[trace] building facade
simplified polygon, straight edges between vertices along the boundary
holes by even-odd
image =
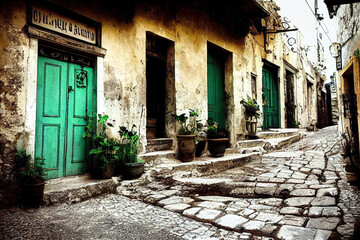
[[[49,179],[81,174],[89,172],[89,162],[86,142],[81,136],[89,119],[99,114],[108,114],[114,127],[111,131],[113,137],[118,138],[118,126],[131,127],[136,124],[140,139],[140,152],[145,152],[148,139],[167,138],[176,140],[177,126],[171,115],[191,108],[199,112],[199,118],[203,123],[210,117],[229,130],[229,144],[233,146],[246,135],[244,110],[239,101],[251,95],[262,107],[262,116],[258,127],[273,128],[295,127],[299,121],[304,128],[316,117],[316,75],[303,52],[289,52],[284,43],[283,35],[272,32],[281,26],[281,19],[277,12],[278,8],[274,2],[249,0],[245,3],[227,0],[222,2],[208,1],[149,1],[143,0],[123,2],[89,1],[84,5],[83,1],[1,1],[0,28],[0,85],[1,90],[0,157],[1,201],[6,204],[13,201],[17,193],[14,157],[17,148],[25,148],[32,156],[44,158]]]

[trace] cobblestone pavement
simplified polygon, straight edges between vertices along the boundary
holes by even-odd
[[[314,132],[308,132],[303,139],[287,148],[280,151],[264,154],[261,160],[249,163],[244,166],[228,170],[223,172],[195,178],[186,177],[187,173],[182,173],[183,176],[164,177],[165,186],[138,180],[125,182],[118,188],[119,193],[151,203],[200,221],[208,222],[219,227],[243,233],[248,232],[251,238],[255,235],[278,239],[350,239],[354,233],[354,222],[360,211],[359,200],[359,192],[356,187],[350,186],[347,182],[342,158],[339,152],[339,137],[337,133],[337,127],[333,126]]]
[[[310,132],[300,141],[283,150],[263,155],[263,159],[227,171],[197,178],[186,177],[186,173],[180,176],[168,176],[161,182],[149,181],[149,176],[138,180],[124,181],[118,188],[118,193],[99,197],[81,203],[48,207],[36,209],[26,209],[12,208],[0,211],[0,239],[7,239],[255,239],[350,239],[354,232],[354,223],[360,212],[359,191],[347,183],[342,159],[339,153],[337,127],[330,127],[314,132]]]
[[[178,239],[247,239],[251,235],[247,233],[242,234],[218,228],[208,223],[199,222],[180,215],[180,214],[173,212],[116,194],[110,194],[91,199],[87,201],[75,204],[66,204],[35,209],[20,209],[16,207],[0,210],[0,239],[124,239],[128,240],[137,239],[161,240]]]

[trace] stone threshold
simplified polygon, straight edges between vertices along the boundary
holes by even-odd
[[[96,179],[92,178],[91,174],[86,174],[84,175],[73,176],[47,180],[45,186],[43,200],[46,206],[64,203],[73,203],[83,201],[90,198],[101,194],[108,193],[115,193],[116,189],[119,184],[118,178],[114,177],[110,179]]]

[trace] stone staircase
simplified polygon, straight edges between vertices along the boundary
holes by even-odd
[[[174,151],[170,147],[172,144],[172,139],[157,139],[148,141],[147,150],[150,152],[138,156],[145,160],[147,164],[148,175],[151,179],[172,181],[177,177],[195,177],[204,176],[224,171],[233,168],[238,167],[250,162],[260,161],[263,153],[279,149],[300,139],[303,135],[304,130],[294,129],[271,129],[271,130],[258,133],[259,139],[238,141],[235,148],[231,148],[227,149],[223,157],[215,158],[209,157],[206,152],[200,157],[195,158],[195,161],[184,163],[177,159]],[[162,144],[167,146],[155,146],[158,144]]]
[[[138,157],[142,159],[147,163],[151,164],[155,161],[161,159],[171,159],[175,157],[175,152],[173,149],[173,139],[171,138],[159,138],[157,139],[149,139],[147,140],[146,153],[139,154]]]

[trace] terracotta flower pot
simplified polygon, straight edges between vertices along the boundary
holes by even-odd
[[[179,159],[183,161],[184,162],[189,162],[194,160],[195,156],[196,145],[195,144],[195,139],[196,135],[177,135],[178,147],[178,151]]]
[[[36,183],[30,184],[24,183],[22,186],[22,203],[27,206],[32,207],[38,207],[42,201],[43,200],[43,196],[44,190],[45,181],[42,177],[41,179],[39,178]]]
[[[226,148],[226,143],[228,142],[228,138],[225,138],[211,139],[212,138],[208,139],[208,149],[212,157],[220,157],[224,156],[224,155]]]

